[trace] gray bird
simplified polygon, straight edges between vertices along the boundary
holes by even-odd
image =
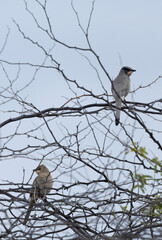
[[[114,80],[112,83],[112,93],[115,99],[116,103],[116,110],[115,121],[116,127],[119,124],[120,120],[120,111],[122,102],[122,98],[124,97],[123,101],[128,94],[130,90],[130,77],[132,73],[136,71],[129,67],[126,66],[122,68],[121,69],[118,75]]]
[[[48,169],[45,165],[41,165],[32,171],[35,171],[38,175],[35,179],[32,186],[33,186],[33,189],[30,194],[30,202],[29,207],[26,214],[24,221],[24,225],[27,222],[30,214],[34,205],[39,198],[45,199],[46,201],[46,196],[50,191],[53,185],[53,182],[52,177]]]

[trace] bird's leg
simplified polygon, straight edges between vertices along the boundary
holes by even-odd
[[[47,199],[45,195],[43,199],[45,203],[46,201],[47,203]]]
[[[126,96],[123,96],[122,100],[125,105],[126,103]]]

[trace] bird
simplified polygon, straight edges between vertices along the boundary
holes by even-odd
[[[122,67],[118,75],[114,80],[112,83],[112,93],[116,103],[116,108],[115,123],[116,127],[119,123],[120,121],[120,111],[122,102],[122,98],[124,97],[123,101],[128,94],[130,90],[130,77],[132,73],[136,71],[130,67],[126,66],[123,67]]]
[[[30,194],[30,203],[26,214],[24,220],[24,226],[27,222],[33,207],[37,200],[40,198],[44,199],[46,202],[46,195],[51,191],[53,184],[52,176],[51,175],[48,169],[45,165],[39,165],[36,169],[32,170],[35,171],[38,175],[33,182],[32,186],[33,188]]]

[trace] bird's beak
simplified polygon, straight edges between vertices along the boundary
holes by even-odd
[[[130,77],[132,73],[136,71],[136,70],[131,69],[131,70],[126,74]]]
[[[33,169],[33,172],[36,172],[38,175],[40,173],[40,169],[38,167],[35,169]]]

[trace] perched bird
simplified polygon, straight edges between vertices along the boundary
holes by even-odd
[[[29,207],[26,214],[24,221],[24,223],[25,225],[28,220],[29,216],[32,210],[33,206],[39,198],[46,199],[46,196],[50,191],[53,185],[52,177],[48,169],[45,165],[41,165],[32,171],[35,171],[38,175],[35,179],[32,186],[33,186],[33,189],[30,194],[30,202]]]
[[[123,101],[128,94],[130,90],[130,78],[129,78],[133,72],[137,71],[132,69],[132,68],[125,66],[126,67],[122,67],[118,75],[114,80],[112,83],[112,92],[116,102],[116,110],[115,121],[116,127],[119,124],[120,120],[120,112],[122,100],[120,100],[124,97]]]

